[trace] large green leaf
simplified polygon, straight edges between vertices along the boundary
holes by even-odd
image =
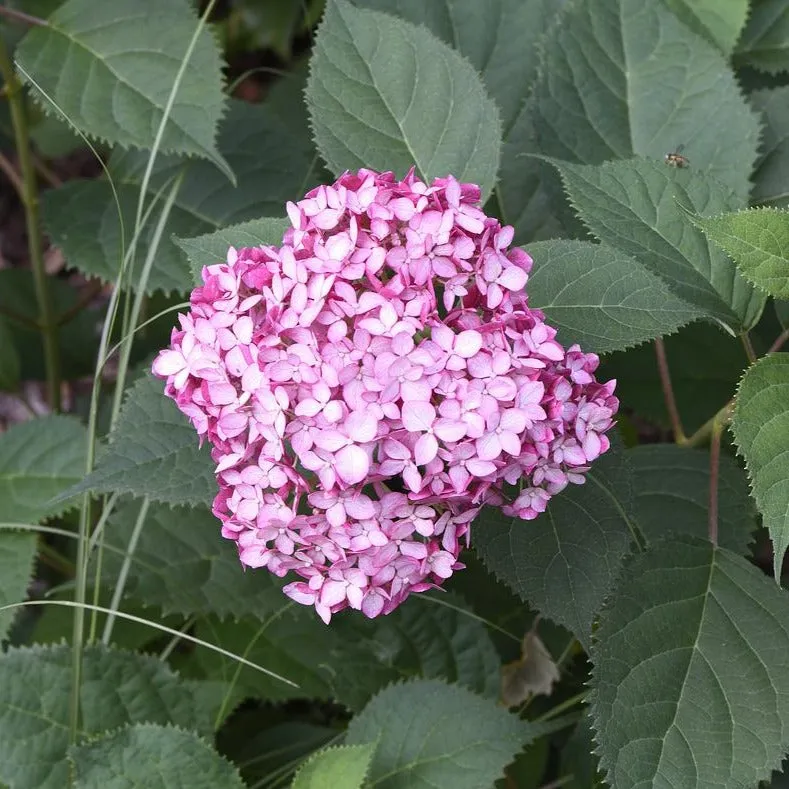
[[[689,434],[703,424],[732,398],[743,371],[748,364],[741,341],[731,336],[715,325],[704,322],[697,322],[664,339],[674,392],[685,430]],[[649,344],[603,358],[598,377],[603,380],[613,378],[617,379],[617,394],[623,406],[634,410],[636,414],[666,427],[670,427],[659,375],[655,349]]]
[[[784,556],[789,545],[789,354],[775,354],[761,359],[747,371],[740,384],[732,421],[732,427],[738,448],[745,458],[756,502],[773,542],[774,550],[775,578],[779,578]]]
[[[730,255],[745,278],[775,298],[789,299],[789,212],[774,208],[761,208],[709,217],[699,217],[693,220],[710,238]]]
[[[70,749],[69,758],[75,769],[75,789],[120,789],[124,787],[136,787],[150,789],[179,789],[187,785],[190,789],[245,789],[238,770],[195,733],[171,726],[148,723],[137,723]]]
[[[186,0],[120,0],[97,4],[91,0],[68,0],[50,16],[47,27],[33,27],[15,52],[24,78],[34,85],[33,95],[51,112],[50,100],[86,135],[126,147],[152,149],[169,98],[198,22],[193,6]],[[221,70],[222,64],[217,43],[209,30],[203,29],[187,62],[161,138],[160,149],[208,158],[228,173],[230,169],[215,146],[216,129],[225,107]]]
[[[500,686],[500,662],[497,652],[485,627],[474,615],[462,599],[453,594],[442,594],[439,603],[415,595],[389,615],[375,620],[356,621],[353,626],[366,641],[367,647],[377,660],[400,676],[417,676],[425,678],[439,678],[462,685],[483,696],[497,698]],[[340,636],[345,631],[340,623]],[[445,607],[442,602],[453,607]]]
[[[73,417],[59,416],[47,416],[14,425],[0,437],[0,510],[3,520],[33,524],[44,518],[62,513],[67,508],[63,502],[52,504],[51,500],[81,479],[85,469],[87,435],[84,426]]]
[[[753,176],[754,184],[751,197],[752,202],[760,204],[771,204],[785,205],[789,196],[789,86],[756,91],[748,97],[754,109],[762,113],[763,126],[760,153]]]
[[[20,365],[19,376],[21,380],[45,380],[46,368],[40,332],[36,326],[39,311],[32,270],[20,268],[7,268],[0,270],[0,311],[21,317],[32,323],[24,324],[10,320],[7,325],[9,335],[18,353]],[[74,316],[59,326],[57,336],[60,365],[63,377],[71,379],[93,374],[96,356],[97,325],[102,313],[92,309],[74,310],[80,299],[79,291],[62,279],[57,277],[49,277],[48,284],[54,309],[58,317],[70,313]]]
[[[539,150],[551,157],[595,165],[608,159],[641,156],[659,160],[681,145],[694,170],[713,175],[744,199],[750,190],[749,178],[756,155],[759,131],[758,120],[741,95],[732,72],[721,53],[690,30],[663,3],[652,0],[599,0],[571,4],[562,20],[550,30],[542,49],[544,59],[534,91],[534,123]]]
[[[442,3],[426,2],[419,0],[353,0],[354,5],[396,15],[415,25],[422,25],[469,60],[482,77],[488,91],[500,109],[505,130],[513,123],[537,71],[539,52],[537,42],[566,0],[450,0]]]
[[[483,699],[462,688],[431,680],[421,680],[390,686],[374,698],[350,723],[345,743],[350,745],[379,742],[367,777],[370,782],[381,789],[426,789],[430,787],[452,787],[456,789],[477,789],[491,785],[502,773],[504,768],[531,736],[529,724],[511,715],[490,700]]]
[[[0,608],[20,602],[26,598],[27,590],[33,575],[34,560],[37,549],[37,534],[29,532],[0,531]],[[17,612],[13,608],[4,611],[0,610],[0,643],[8,636],[9,630]]]
[[[710,453],[669,444],[646,444],[627,451],[634,476],[634,511],[639,528],[649,542],[655,542],[673,532],[705,538],[708,531],[710,464]],[[756,527],[755,509],[749,495],[748,482],[744,471],[732,458],[725,454],[720,457],[718,481],[719,512],[718,519],[720,545],[738,554],[745,554]]]
[[[298,199],[317,182],[316,156],[310,147],[296,136],[265,106],[233,101],[219,136],[219,148],[238,177],[235,187],[209,163],[196,161],[187,164],[175,157],[160,157],[151,178],[149,198],[183,170],[184,177],[176,197],[152,270],[148,290],[187,291],[194,285],[185,253],[171,240],[170,236],[189,237],[211,232],[228,225],[267,215],[284,215],[286,201]],[[43,198],[43,215],[45,227],[53,242],[62,248],[68,264],[108,282],[116,280],[121,258],[122,227],[127,247],[132,240],[139,191],[146,163],[145,155],[135,152],[114,154],[109,165],[117,190],[123,221],[121,225],[110,184],[104,179],[89,181],[73,181],[59,188],[45,192]],[[144,228],[137,247],[136,270],[140,270],[158,219],[159,211],[155,208],[152,217]]]
[[[514,241],[519,244],[559,237],[583,237],[587,235],[585,229],[574,216],[563,193],[560,179],[554,169],[546,162],[534,157],[541,152],[536,140],[533,124],[533,104],[527,99],[506,138],[501,152],[505,165],[501,170],[496,196],[502,221],[513,226],[515,232]]]
[[[208,446],[199,447],[197,433],[172,400],[164,396],[162,382],[146,375],[130,388],[108,446],[103,450],[92,473],[70,491],[74,493],[87,490],[99,493],[118,492],[147,497],[154,501],[177,505],[209,504],[215,495],[217,488]]]
[[[599,239],[631,255],[664,280],[677,296],[734,330],[752,327],[760,317],[765,298],[737,273],[734,263],[718,248],[693,227],[683,208],[702,215],[716,214],[739,207],[741,202],[724,186],[692,170],[671,168],[663,164],[640,159],[625,161],[611,161],[599,166],[590,166],[556,163],[570,198],[584,222]]]
[[[69,737],[69,713],[72,651],[70,647],[59,645],[48,647],[12,648],[0,657],[0,780],[17,789],[61,789],[67,784],[68,772],[66,753]],[[90,645],[85,649],[82,672],[80,740],[134,722],[170,723],[194,729],[206,734],[212,732],[213,716],[198,696],[194,685],[183,681],[157,658]]]
[[[427,31],[389,15],[357,8],[342,0],[329,0],[324,18],[318,30],[306,94],[315,141],[325,161],[336,174],[366,166],[379,170],[394,170],[401,176],[413,165],[425,179],[452,174],[459,180],[479,183],[485,196],[493,188],[499,163],[501,128],[498,109],[488,95],[476,70],[456,52]]]
[[[789,70],[789,8],[783,0],[756,0],[752,5],[750,16],[737,48],[738,62],[772,73]]]
[[[291,789],[362,789],[366,774],[376,747],[375,742],[363,745],[341,746],[321,750],[304,763],[295,776]]]
[[[663,281],[631,257],[611,247],[585,241],[557,240],[530,244],[528,250],[534,261],[534,268],[528,281],[529,304],[544,311],[549,321],[559,329],[559,337],[566,346],[577,342],[587,351],[602,353],[624,349],[675,331],[681,326],[699,317],[700,313],[672,293]]]
[[[596,461],[583,486],[571,485],[551,499],[546,512],[533,521],[503,516],[498,509],[485,509],[475,523],[475,546],[486,565],[494,574],[545,615],[567,627],[584,645],[588,646],[594,618],[611,587],[633,539],[635,527],[632,521],[632,474],[625,453],[613,447],[610,452]]]
[[[748,13],[749,0],[728,0],[722,3],[718,0],[665,0],[670,9],[690,28],[713,43],[725,54],[731,54],[745,24]]]
[[[594,663],[592,709],[598,752],[609,784],[620,789],[680,786],[684,789],[737,789],[755,786],[777,766],[789,745],[789,615],[786,594],[747,561],[730,552],[693,538],[679,538],[653,546],[628,564],[603,614],[591,656]]]
[[[282,593],[270,573],[263,571],[245,571],[239,560],[236,546],[220,534],[220,523],[207,507],[188,508],[154,504],[149,507],[143,528],[138,538],[125,589],[128,596],[140,602],[161,608],[164,614],[177,613],[186,615],[213,614],[221,618],[230,616],[236,618],[248,615],[264,618],[283,603]],[[103,580],[108,584],[118,577],[139,511],[140,502],[131,500],[121,504],[108,522],[105,542],[111,548],[103,554],[101,567]]]
[[[197,285],[202,283],[201,268],[225,261],[229,247],[253,247],[261,245],[272,246],[281,246],[283,236],[290,224],[288,220],[274,217],[264,217],[224,228],[215,232],[194,237],[174,238],[175,243],[185,252],[189,260],[194,281]]]
[[[392,681],[406,677],[438,678],[457,683],[490,698],[498,696],[500,663],[494,646],[483,625],[469,613],[463,602],[451,595],[447,601],[455,606],[455,611],[423,600],[410,600],[386,617],[366,621],[355,614],[339,617],[328,629],[312,612],[283,601],[278,611],[235,622],[220,622],[215,618],[203,618],[198,625],[198,632],[209,641],[298,682],[298,688],[289,687],[247,667],[242,667],[210,650],[199,649],[196,656],[202,675],[239,683],[234,690],[240,698],[251,696],[274,700],[303,697],[335,699],[352,709],[361,709],[377,691]]]

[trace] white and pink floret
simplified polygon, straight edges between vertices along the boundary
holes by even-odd
[[[522,249],[510,247],[514,232],[478,209],[479,187],[447,177],[426,185],[411,173],[400,182],[391,174],[362,170],[311,191],[302,201],[286,206],[291,223],[280,246],[228,250],[227,262],[203,268],[203,286],[192,291],[190,311],[154,363],[154,374],[167,379],[166,391],[211,446],[219,488],[213,507],[225,537],[236,541],[243,565],[300,577],[283,589],[294,601],[314,606],[324,621],[348,606],[372,617],[390,612],[410,594],[437,586],[463,566],[457,561],[473,520],[483,506],[501,507],[504,513],[530,521],[544,511],[550,498],[570,483],[581,484],[590,463],[609,448],[608,432],[618,407],[613,380],[601,385],[594,379],[599,357],[559,345],[540,311],[528,308],[526,286],[532,260]]]

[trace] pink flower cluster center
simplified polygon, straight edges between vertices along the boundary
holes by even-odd
[[[327,623],[333,613],[350,606],[372,617],[392,611],[410,594],[437,586],[459,568],[460,543],[468,541],[470,524],[483,505],[501,506],[505,513],[529,520],[545,510],[548,500],[570,483],[582,483],[590,462],[610,447],[606,435],[618,406],[613,381],[601,385],[594,378],[599,359],[575,346],[562,348],[541,312],[529,308],[525,289],[532,261],[523,250],[510,247],[514,232],[478,209],[480,190],[449,177],[426,184],[410,173],[400,182],[392,174],[361,170],[313,190],[287,210],[292,223],[280,246],[229,250],[226,262],[203,269],[204,285],[193,290],[190,311],[154,363],[154,374],[167,379],[166,392],[210,443],[220,490],[213,505],[224,536],[237,542],[242,564],[300,577],[283,589],[295,601],[313,606]]]

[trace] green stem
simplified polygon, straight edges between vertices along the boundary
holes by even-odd
[[[748,332],[743,332],[740,336],[742,344],[749,362],[752,364],[756,362],[758,358]]]
[[[535,719],[535,722],[543,722],[555,718],[560,714],[582,702],[585,701],[590,691],[584,691],[559,704],[549,710],[541,716]]]
[[[14,133],[15,143],[21,175],[21,199],[24,207],[30,263],[32,269],[44,350],[48,398],[51,409],[56,412],[60,410],[60,382],[57,328],[44,262],[40,226],[37,183],[31,153],[23,91],[21,84],[15,72],[5,41],[0,36],[0,72],[4,79]]]
[[[711,439],[718,423],[722,425],[726,425],[731,417],[731,413],[734,403],[733,399],[725,405],[712,417],[694,433],[689,437],[678,443],[679,445],[691,448],[695,448],[703,445]]]

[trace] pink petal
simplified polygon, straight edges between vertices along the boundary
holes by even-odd
[[[483,341],[482,336],[479,332],[472,330],[461,331],[457,336],[455,340],[454,349],[455,353],[463,358],[469,358],[478,353],[482,346]]]
[[[344,581],[327,580],[322,586],[319,598],[320,604],[329,608],[339,604],[346,600],[346,590],[347,586]]]
[[[440,418],[435,423],[433,428],[435,435],[443,441],[450,442],[455,442],[460,440],[466,435],[467,427],[465,423],[457,420]]]
[[[183,356],[179,351],[171,350],[163,350],[157,357],[153,364],[153,372],[158,376],[167,376],[175,374],[185,367],[185,360]]]
[[[366,477],[369,470],[369,458],[366,452],[358,446],[352,445],[342,448],[335,456],[335,469],[339,477],[348,484],[355,484],[362,481]]]
[[[499,436],[499,441],[503,450],[514,457],[520,456],[521,447],[521,443],[517,434],[513,432],[502,431]]]
[[[436,418],[436,412],[434,407],[428,402],[410,401],[405,403],[402,408],[401,417],[404,428],[410,432],[423,432],[429,430]]]
[[[375,506],[372,501],[366,496],[355,496],[346,499],[344,503],[346,512],[352,517],[361,520],[369,519],[375,517]]]
[[[583,442],[583,450],[588,461],[592,461],[600,455],[602,450],[602,443],[599,436],[590,430],[586,435],[586,437]]]
[[[519,267],[510,265],[501,273],[497,279],[498,284],[511,291],[518,291],[523,289],[527,283],[528,277],[527,273]]]
[[[483,477],[492,474],[496,471],[496,465],[491,461],[472,458],[466,462],[466,467],[470,473],[477,477]]]
[[[486,460],[491,461],[497,458],[501,453],[501,445],[499,440],[499,436],[495,433],[490,433],[476,440],[476,446],[478,457],[482,460]]]
[[[385,600],[382,594],[378,593],[377,590],[371,590],[365,594],[361,607],[362,612],[369,618],[374,618],[380,615],[385,605]]]
[[[343,434],[337,430],[333,429],[325,429],[316,433],[314,439],[314,443],[320,448],[330,452],[336,452],[344,446],[348,444],[348,438]]]
[[[525,430],[527,422],[526,416],[519,409],[508,409],[502,412],[500,422],[500,426],[502,430],[516,433],[520,433]]]
[[[438,450],[438,443],[434,435],[430,433],[425,433],[420,437],[415,446],[414,453],[416,465],[424,465],[430,462],[436,457]]]
[[[344,423],[345,429],[351,439],[359,443],[365,443],[374,440],[376,436],[378,428],[378,421],[370,412],[354,411],[346,418]]]

